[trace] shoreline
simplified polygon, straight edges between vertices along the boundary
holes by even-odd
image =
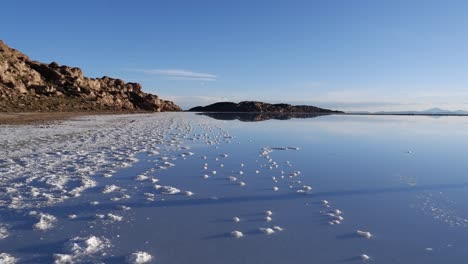
[[[84,116],[105,115],[141,114],[146,114],[157,113],[159,112],[137,111],[111,111],[107,112],[97,111],[95,112],[92,111],[88,112],[0,112],[0,125],[16,125],[39,124],[43,124],[50,122],[60,121],[76,117]],[[449,117],[453,116],[458,117],[467,117],[468,115],[456,114],[389,114],[367,113],[334,113],[320,114],[318,115],[336,115],[359,116],[416,116],[439,117]],[[224,113],[249,114],[249,112],[207,112],[185,111],[181,112],[202,113]],[[292,113],[277,113],[286,115]],[[269,113],[267,112],[258,112],[261,113]],[[299,112],[294,114],[300,114]]]
[[[106,112],[98,111],[94,112],[90,111],[88,112],[0,112],[0,125],[16,125],[39,124],[46,124],[49,122],[63,121],[64,120],[76,117],[87,116],[103,115],[136,114],[146,114],[155,113],[157,112],[139,111],[112,111]]]

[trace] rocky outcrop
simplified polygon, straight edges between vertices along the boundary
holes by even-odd
[[[123,80],[111,78],[106,76],[101,78],[86,78],[81,69],[74,67],[62,66],[55,62],[48,64],[30,60],[26,55],[9,47],[0,40],[0,112],[53,111],[153,111],[157,112],[164,111],[181,111],[180,107],[169,101],[163,100],[154,95],[143,92],[140,83],[127,83]]]
[[[271,104],[262,102],[248,101],[238,103],[228,102],[220,102],[209,105],[204,107],[200,106],[195,107],[189,110],[195,112],[230,112],[235,113],[239,112],[246,113],[304,113],[325,114],[342,113],[344,112],[325,109],[313,106],[303,105],[294,106],[289,104]]]
[[[234,113],[232,112],[202,112],[196,114],[210,117],[214,119],[227,121],[238,120],[244,122],[256,122],[270,120],[272,119],[275,120],[304,119],[314,118],[322,116],[328,114],[324,113],[284,113],[262,112],[243,113],[239,112]]]

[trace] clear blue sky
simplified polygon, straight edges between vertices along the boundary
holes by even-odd
[[[248,99],[278,102],[304,103],[347,110],[374,110],[423,109],[437,106],[452,109],[468,109],[468,1],[371,0],[275,1],[170,0],[166,1],[150,0],[123,1],[117,0],[70,1],[4,0],[1,5],[1,24],[0,39],[29,55],[32,59],[81,67],[87,76],[98,77],[105,75],[142,83],[145,90],[173,100],[185,107],[225,100],[239,101]]]

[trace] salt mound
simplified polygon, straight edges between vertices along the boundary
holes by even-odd
[[[66,251],[70,254],[54,254],[55,264],[83,263],[84,262],[88,263],[89,258],[96,254],[101,252],[111,246],[109,240],[105,238],[93,236],[88,237],[76,237],[70,240],[66,245]]]
[[[363,254],[360,256],[363,261],[366,261],[370,259],[370,257],[368,255],[364,254]]]
[[[8,237],[9,235],[9,233],[7,227],[4,225],[0,224],[0,239],[4,239]]]
[[[122,221],[123,219],[123,217],[121,216],[116,215],[109,213],[107,214],[107,218],[111,220],[111,221],[118,222]]]
[[[177,194],[181,192],[180,190],[174,187],[170,186],[163,186],[159,189],[161,189],[161,193],[165,194],[174,195],[172,194]]]
[[[110,245],[109,240],[105,239],[106,238],[101,238],[94,236],[90,236],[86,238],[82,237],[76,237],[70,240],[68,244],[68,250],[75,255],[87,255],[96,253],[110,247]]]
[[[10,255],[6,253],[0,253],[0,264],[13,264],[17,263],[17,259],[11,255]]]
[[[272,229],[270,228],[259,228],[259,230],[263,233],[267,235],[271,235],[272,234],[276,232]]]
[[[74,263],[72,255],[64,254],[54,254],[54,264],[70,264]]]
[[[231,236],[235,238],[239,238],[243,237],[243,233],[239,231],[233,231],[232,233],[231,231]]]
[[[372,237],[371,233],[369,232],[358,230],[357,229],[356,234],[363,237],[370,238]]]
[[[150,262],[153,258],[150,254],[147,253],[142,251],[138,251],[138,252],[133,253],[127,258],[127,262],[131,264],[142,264]]]
[[[107,185],[102,192],[104,194],[106,194],[111,193],[120,189],[121,188],[115,185]]]
[[[48,214],[41,213],[36,216],[39,218],[39,222],[33,225],[34,229],[45,231],[46,230],[53,228],[54,225],[57,220],[57,219],[55,216]]]

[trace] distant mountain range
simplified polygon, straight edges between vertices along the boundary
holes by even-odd
[[[367,114],[388,115],[468,115],[468,111],[460,110],[454,110],[454,111],[438,108],[432,108],[427,110],[419,111],[388,111],[370,112],[366,111],[360,112],[348,112],[346,113],[355,114]]]

